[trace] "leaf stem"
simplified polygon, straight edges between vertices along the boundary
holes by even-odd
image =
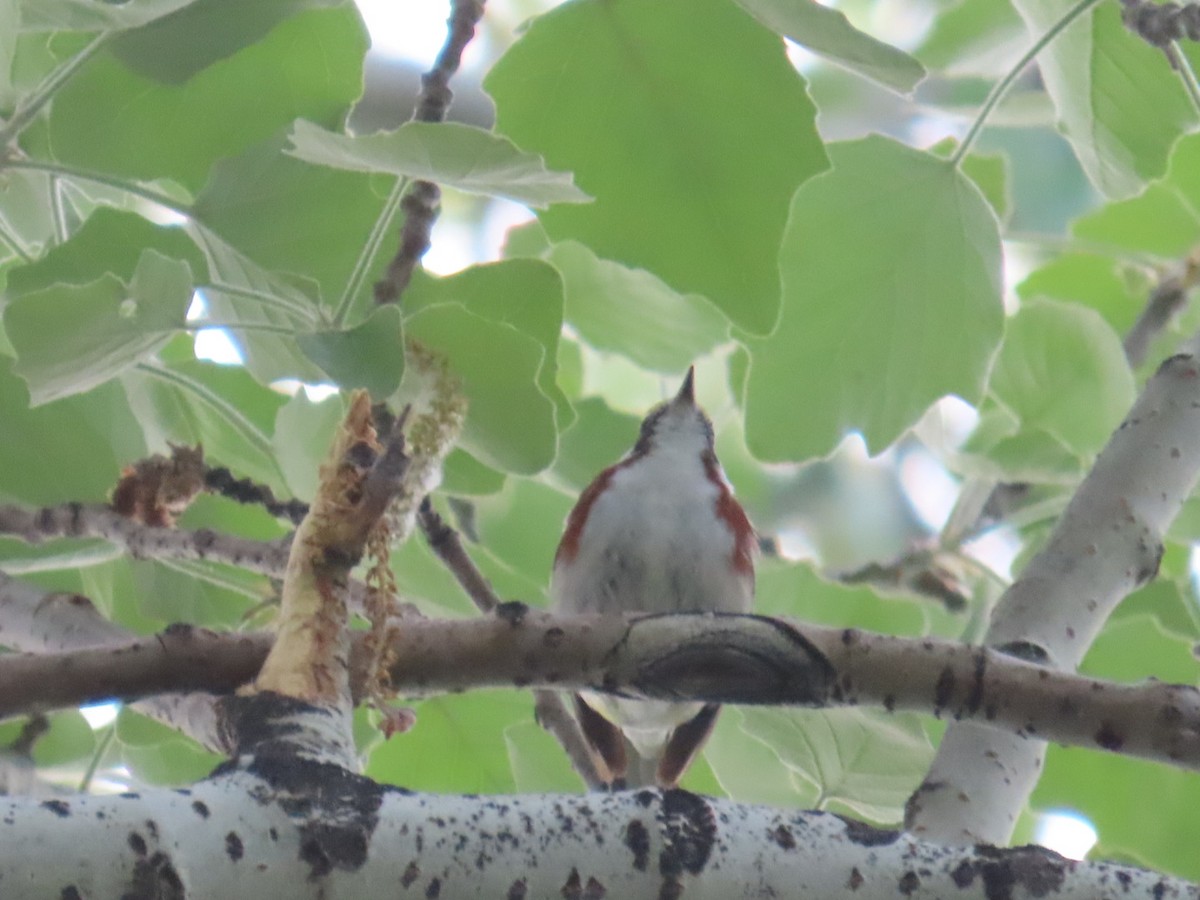
[[[984,102],[971,126],[949,161],[956,167],[960,165],[974,142],[981,132],[989,116],[1003,99],[1013,84],[1024,70],[1036,57],[1045,48],[1064,30],[1092,7],[1098,5],[1101,0],[1080,0],[1043,34],[1037,40],[992,89]]]
[[[87,792],[98,768],[109,748],[115,736],[116,726],[115,722],[107,727],[98,744],[81,779],[78,790],[81,794]]]
[[[1172,57],[1184,88],[1196,112],[1200,115],[1200,83],[1198,83],[1196,74],[1186,54],[1182,52],[1177,41],[1172,46]]]
[[[164,193],[145,186],[137,182],[101,173],[97,173],[40,160],[21,158],[0,161],[0,170],[12,169],[43,172],[70,180],[86,181],[119,190],[160,206],[190,220],[193,213],[189,207],[181,205],[174,199]]]
[[[177,371],[153,363],[143,362],[135,365],[135,369],[189,392],[221,414],[245,439],[274,463],[275,455],[270,439],[264,434],[238,409],[204,384]],[[278,476],[283,477],[281,471]]]
[[[58,91],[107,41],[112,32],[105,31],[98,34],[76,54],[62,63],[55,69],[19,104],[11,117],[0,128],[0,147],[5,147],[16,138]]]
[[[202,293],[217,293],[243,299],[253,300],[265,306],[270,306],[299,317],[309,324],[320,325],[324,324],[319,311],[303,303],[286,296],[217,282],[197,286]]]
[[[343,326],[354,299],[360,291],[372,264],[386,235],[387,235],[399,209],[401,201],[411,179],[406,176],[397,180],[372,228],[356,261],[333,315],[333,324],[337,327]]]

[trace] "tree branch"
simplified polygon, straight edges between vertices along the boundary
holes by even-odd
[[[431,244],[431,231],[439,213],[440,188],[431,181],[416,180],[400,204],[406,218],[401,231],[399,250],[388,266],[384,277],[374,285],[375,300],[380,304],[397,302],[411,280],[415,268]],[[452,0],[447,38],[431,70],[422,77],[422,87],[412,119],[421,122],[442,122],[454,97],[448,83],[460,65],[463,51],[472,38],[484,10],[484,0]]]
[[[1052,670],[995,650],[928,638],[902,638],[751,615],[557,616],[529,609],[522,614],[466,620],[420,620],[408,622],[392,637],[392,684],[403,695],[425,695],[504,686],[602,690],[639,698],[821,707],[871,705],[890,711],[917,711],[961,722],[974,721],[1011,731],[1015,740],[1037,744],[1046,740],[1126,754],[1200,771],[1200,690],[1157,682],[1120,684]],[[229,692],[254,676],[271,643],[267,635],[224,635],[177,625],[158,635],[119,646],[61,654],[0,656],[0,715],[119,698],[132,699],[162,692],[198,691]],[[357,634],[353,655],[353,682],[360,687],[365,680],[363,634]]]
[[[1152,378],[1075,493],[1046,545],[999,600],[985,641],[989,647],[1060,670],[1074,670],[1119,601],[1156,575],[1162,552],[1162,536],[1195,486],[1200,469],[1200,366],[1192,352],[1167,359]],[[976,724],[961,723],[948,728],[924,783],[909,801],[905,826],[936,841],[1005,843],[1042,769],[1044,742],[1030,739],[1019,729],[1007,734]],[[1127,731],[1115,733],[1098,721],[1093,743],[1120,748]],[[1156,711],[1163,719],[1174,715],[1170,701]],[[1138,718],[1143,727],[1157,729],[1157,722]]]

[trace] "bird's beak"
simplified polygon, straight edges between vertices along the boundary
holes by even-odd
[[[689,369],[682,385],[678,393],[672,402],[676,405],[684,405],[695,406],[694,383],[694,366],[688,368]]]

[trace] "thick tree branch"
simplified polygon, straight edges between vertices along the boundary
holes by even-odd
[[[918,711],[958,721],[974,721],[1009,730],[1017,741],[1040,744],[1040,739],[1111,751],[1200,770],[1200,692],[1192,687],[1152,682],[1124,685],[1049,669],[994,650],[935,639],[901,638],[756,616],[685,614],[644,617],[558,617],[531,609],[522,614],[475,619],[410,621],[392,638],[392,683],[402,695],[424,695],[500,686],[606,690],[649,699],[694,699],[734,703],[821,706],[872,705],[891,711]],[[228,692],[253,677],[270,644],[266,635],[222,635],[178,625],[162,634],[122,646],[61,654],[0,657],[0,715],[120,697],[131,699],[161,692],[198,691]],[[364,683],[362,634],[354,647],[355,684]]]
[[[1119,601],[1156,575],[1162,551],[1162,537],[1200,476],[1200,364],[1190,352],[1170,358],[1156,372],[1075,493],[1043,550],[1033,558],[998,603],[985,641],[992,648],[1060,670],[1074,670]],[[959,723],[947,730],[925,782],[908,802],[906,825],[924,837],[949,842],[1005,843],[1041,771],[1045,745],[1016,731],[1005,733],[974,723]],[[1126,726],[1152,728],[1175,714],[1170,699],[1149,719],[1129,719]],[[1093,742],[1116,749],[1129,732],[1102,727],[1093,734]]]
[[[56,896],[263,897],[392,896],[436,897],[587,898],[722,900],[757,897],[853,897],[857,900],[960,898],[1136,898],[1162,900],[1200,897],[1200,890],[1180,880],[1127,866],[1069,861],[1043,848],[946,848],[821,812],[800,812],[708,799],[683,791],[642,790],[583,796],[535,795],[496,798],[423,795],[384,786],[300,757],[285,770],[266,758],[180,791],[156,790],[112,796],[83,796],[43,801],[0,797],[0,879],[13,899]]]

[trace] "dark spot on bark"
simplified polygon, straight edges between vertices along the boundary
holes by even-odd
[[[1138,585],[1144,584],[1154,579],[1159,571],[1165,548],[1161,542],[1156,542],[1153,547],[1143,545],[1143,549],[1153,558],[1139,568],[1136,576]]]
[[[880,829],[858,821],[840,816],[836,816],[845,824],[847,838],[853,843],[864,847],[885,846],[896,842],[900,836],[900,832],[896,830]]]
[[[888,713],[894,712],[896,700],[894,695],[890,694],[885,694],[883,701],[884,708]]]
[[[144,897],[159,900],[184,900],[186,895],[181,881],[168,856],[160,851],[151,856],[140,859],[136,862],[128,896],[138,898]]]
[[[916,873],[912,871],[908,871],[899,879],[898,886],[900,893],[906,896],[910,896],[919,889],[921,884],[920,879]]]
[[[506,900],[525,900],[527,893],[527,884],[526,879],[522,878],[513,882],[508,889],[506,896]]]
[[[634,859],[633,866],[639,871],[647,871],[650,843],[649,832],[641,820],[633,819],[627,826],[624,837],[624,844],[632,852]]]
[[[244,856],[244,846],[240,837],[235,832],[230,831],[225,838],[226,853],[232,861],[237,862]]]
[[[792,831],[785,825],[781,824],[770,833],[770,837],[777,845],[786,850],[790,850],[795,848],[796,842]]]
[[[430,882],[425,892],[425,897],[429,900],[435,900],[440,896],[441,890],[441,880],[435,876]]]
[[[1166,885],[1160,880],[1152,889],[1152,897],[1156,900],[1162,900],[1166,895]]]
[[[864,883],[864,877],[856,866],[852,868],[846,886],[848,890],[855,891]]]
[[[703,870],[712,852],[717,836],[717,826],[713,810],[705,798],[680,789],[663,791],[659,816],[662,826],[665,846],[659,857],[659,871],[668,881],[685,872],[697,875]]]
[[[78,888],[73,885],[65,886],[60,893],[60,900],[84,900],[83,895],[79,892]]]
[[[566,900],[580,900],[580,896],[582,892],[582,883],[580,875],[576,869],[572,868],[570,873],[560,892],[561,896]]]
[[[543,635],[543,643],[548,647],[556,647],[561,643],[565,636],[565,631],[560,627],[555,626],[546,630]]]
[[[408,865],[402,875],[401,880],[401,886],[407,889],[420,877],[420,869],[417,862],[413,859]]]
[[[651,806],[657,798],[657,792],[650,790],[640,790],[635,797],[636,802],[643,808],[647,808]]]
[[[529,611],[528,605],[519,601],[509,601],[498,604],[494,611],[496,617],[506,622],[514,628],[520,626]]]
[[[607,894],[607,890],[598,880],[590,876],[583,892],[581,900],[602,900]]]
[[[41,802],[41,807],[52,812],[57,816],[63,818],[69,817],[71,813],[70,807],[68,803],[62,800],[56,799],[52,799]]]
[[[951,873],[951,877],[955,885],[960,889],[965,889],[970,887],[974,880],[976,872],[974,867],[969,861],[963,860]]]
[[[857,642],[858,636],[858,632],[854,629],[844,629],[841,635],[841,640],[844,646],[849,646]]]
[[[1030,845],[1016,848],[1000,849],[984,845],[977,845],[975,849],[980,862],[976,863],[978,873],[982,878],[985,896],[990,900],[1008,900],[1013,896],[1015,887],[1032,897],[1044,897],[1061,890],[1069,862],[1062,857],[1042,847]]]
[[[683,895],[683,885],[678,879],[670,878],[663,881],[658,896],[658,900],[679,900]]]
[[[955,682],[955,677],[951,666],[945,666],[940,674],[935,687],[935,703],[934,714],[940,717],[942,710],[948,705],[953,693]]]
[[[205,803],[199,800],[196,800],[191,803],[192,808],[201,818],[206,819],[210,817],[210,809]]]
[[[993,648],[998,652],[1029,662],[1041,665],[1045,665],[1050,661],[1047,651],[1039,645],[1028,641],[1012,641]]]
[[[128,837],[127,840],[129,846],[137,856],[144,857],[148,851],[148,847],[143,837],[138,832],[131,832]]]
[[[1094,737],[1096,744],[1103,749],[1115,752],[1119,751],[1123,745],[1124,739],[1122,735],[1108,722],[1102,722],[1100,727]]]

